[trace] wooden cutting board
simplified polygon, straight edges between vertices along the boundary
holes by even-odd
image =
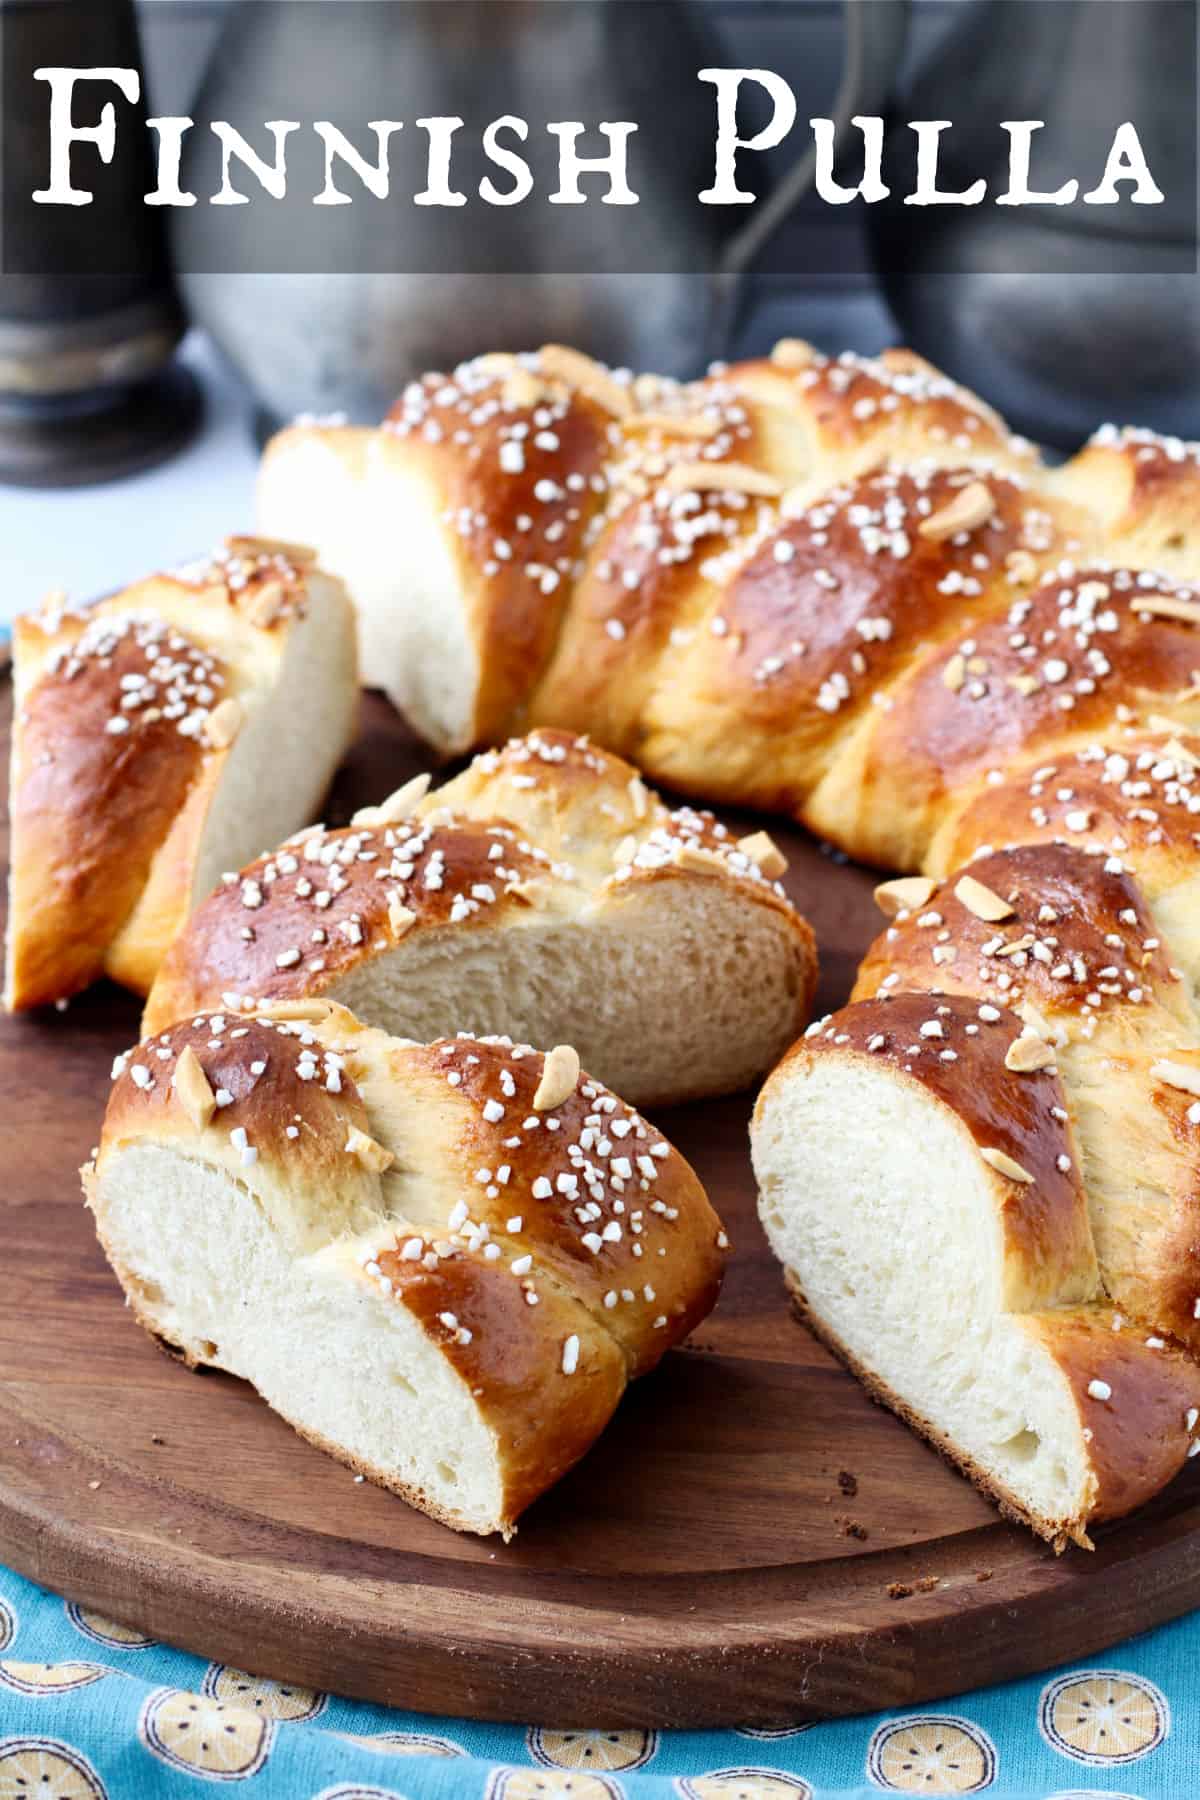
[[[136,1039],[138,1007],[129,995],[101,986],[58,1013],[0,1021],[0,1293],[0,1559],[70,1598],[196,1653],[270,1676],[421,1711],[564,1726],[782,1725],[831,1714],[910,1705],[1082,1656],[1200,1604],[1200,1462],[1140,1517],[1103,1533],[1097,1551],[1058,1556],[1000,1520],[985,1501],[857,1386],[789,1315],[778,1272],[756,1223],[743,1098],[662,1113],[659,1123],[699,1170],[738,1247],[718,1310],[687,1345],[632,1391],[586,1461],[526,1515],[511,1546],[455,1535],[366,1484],[298,1438],[242,1384],[221,1374],[191,1374],[159,1353],[126,1313],[82,1207],[76,1169],[97,1137],[113,1055]],[[803,834],[774,830],[793,858],[787,885],[816,927],[823,954],[822,1008],[841,1001],[876,923],[869,874],[826,856]],[[422,753],[383,701],[372,698],[327,814],[335,823],[421,768]],[[952,1290],[928,1303],[955,1306]]]

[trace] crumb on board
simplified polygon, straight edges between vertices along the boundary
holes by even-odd
[[[847,1497],[855,1497],[858,1492],[858,1481],[855,1475],[848,1471],[843,1470],[838,1473],[837,1479],[840,1492]]]
[[[889,1598],[895,1600],[910,1598],[916,1593],[928,1593],[934,1591],[940,1585],[940,1578],[934,1575],[927,1575],[914,1579],[911,1583],[898,1581],[887,1584],[886,1591]]]

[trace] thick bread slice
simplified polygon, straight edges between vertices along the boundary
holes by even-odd
[[[648,1370],[716,1304],[727,1240],[688,1164],[629,1107],[583,1074],[572,1051],[543,1055],[499,1039],[412,1045],[361,1026],[346,1010],[311,1001],[255,1018],[206,1014],[178,1025],[120,1058],[96,1161],[82,1172],[101,1241],[139,1321],[194,1363],[223,1368],[250,1381],[302,1434],[441,1520],[465,1531],[512,1533],[518,1514],[586,1451],[609,1418],[629,1379]]]
[[[353,733],[357,693],[353,612],[342,586],[313,567],[308,552],[255,539],[232,539],[211,563],[142,582],[84,612],[54,611],[18,620],[14,636],[16,711],[10,769],[12,838],[5,1003],[13,1011],[65,998],[105,973],[137,991],[147,992],[167,947],[194,906],[222,874],[311,818]]]
[[[1127,1512],[1163,1487],[1193,1450],[1200,1404],[1200,1368],[1184,1353],[1111,1309],[1101,1290],[1075,1144],[1057,1072],[1049,1068],[1014,1073],[1004,1059],[1022,1029],[1016,1014],[965,998],[898,993],[890,1001],[864,1000],[814,1027],[768,1080],[756,1109],[751,1136],[763,1223],[803,1314],[871,1389],[958,1464],[1008,1511],[1055,1544],[1087,1543],[1090,1525]]]
[[[242,1005],[244,998],[336,998],[372,1024],[422,1042],[457,1031],[507,1034],[520,1041],[574,1043],[586,1067],[640,1105],[660,1104],[740,1089],[773,1065],[807,1020],[817,972],[812,933],[775,878],[783,862],[764,834],[739,841],[706,813],[668,810],[627,764],[567,734],[542,731],[477,758],[467,771],[433,794],[410,787],[345,830],[312,832],[241,871],[201,906],[165,961],[142,1021],[147,1034],[205,1007]]]

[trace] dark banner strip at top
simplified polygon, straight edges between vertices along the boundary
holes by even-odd
[[[904,32],[904,0],[874,0],[854,12],[846,79],[821,116],[802,108],[803,7],[772,40],[782,48],[774,67],[739,67],[708,6],[675,0],[245,0],[230,9],[205,80],[187,116],[153,113],[134,31],[122,9],[47,1],[3,11],[3,156],[0,264],[7,275],[130,276],[170,252],[186,271],[601,273],[737,270],[766,254],[774,270],[835,273],[845,234],[777,230],[793,206],[865,214],[879,267],[903,267],[919,237],[922,266],[934,272],[1192,272],[1196,269],[1195,0],[1153,8],[1151,37],[1142,0],[1011,0],[963,9],[914,81],[897,85]],[[1158,105],[1164,70],[1191,95]]]

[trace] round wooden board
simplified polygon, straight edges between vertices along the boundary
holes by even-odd
[[[738,1246],[719,1309],[687,1345],[631,1392],[593,1453],[525,1517],[512,1545],[454,1535],[302,1442],[240,1382],[175,1365],[132,1323],[93,1236],[75,1174],[98,1133],[113,1055],[136,1039],[138,1008],[132,997],[101,986],[68,1009],[0,1024],[0,1151],[5,1303],[0,1309],[0,1559],[69,1597],[206,1657],[339,1693],[437,1713],[565,1726],[785,1725],[818,1716],[914,1704],[1076,1658],[1200,1604],[1200,1482],[1186,1475],[1139,1518],[1104,1533],[1095,1553],[1054,1554],[1012,1526],[858,1386],[790,1316],[779,1275],[756,1222],[746,1135],[748,1098],[672,1111],[659,1122],[695,1165]],[[801,834],[772,827],[793,858],[787,884],[816,927],[823,952],[823,1006],[840,1002],[876,923],[869,874],[826,857]],[[372,698],[328,812],[333,820],[396,786],[422,765],[421,751],[382,701]]]

